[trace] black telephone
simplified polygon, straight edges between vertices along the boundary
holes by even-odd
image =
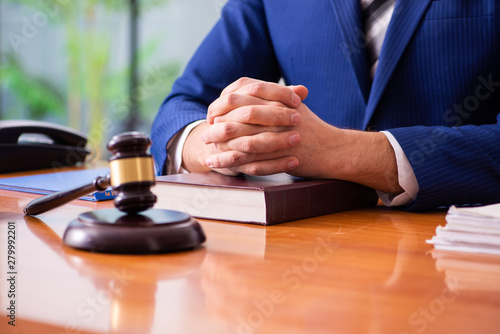
[[[87,147],[87,138],[81,133],[72,129],[46,122],[23,120],[5,120],[0,122],[0,173],[37,169],[66,166],[73,166],[84,161],[91,152]]]

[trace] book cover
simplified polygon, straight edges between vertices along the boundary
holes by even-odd
[[[157,177],[156,186],[152,189],[158,196],[157,208],[185,211],[195,217],[267,225],[308,218],[377,204],[378,198],[374,190],[349,181],[305,179],[291,176],[287,174],[277,174],[269,176],[227,176],[212,172],[199,173],[177,174]]]
[[[47,174],[41,174],[0,179],[0,189],[17,191],[45,195],[64,190],[77,187],[91,182],[98,176],[106,175],[109,171],[108,167],[100,169],[89,169],[63,172],[59,172]],[[116,196],[116,192],[109,188],[108,190],[99,192],[97,191],[86,196],[81,197],[80,199],[90,201],[99,201],[112,199]]]

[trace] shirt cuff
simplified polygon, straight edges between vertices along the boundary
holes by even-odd
[[[189,124],[181,130],[176,133],[169,141],[167,144],[167,174],[175,174],[188,173],[188,171],[182,167],[182,154],[184,145],[187,138],[191,131],[198,125],[204,122],[206,120],[199,120]]]
[[[404,192],[397,195],[380,191],[376,192],[385,205],[390,206],[397,206],[406,205],[412,202],[416,197],[419,190],[419,186],[412,168],[403,150],[393,135],[387,131],[381,131],[387,138],[392,146],[395,153],[398,170],[398,179],[399,185],[403,188]]]

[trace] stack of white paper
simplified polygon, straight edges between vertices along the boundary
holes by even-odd
[[[500,203],[491,205],[476,207],[460,207],[451,206],[446,216],[446,225],[436,227],[436,234],[431,240],[427,240],[428,243],[433,244],[436,249],[451,250],[479,253],[493,254],[500,255]]]

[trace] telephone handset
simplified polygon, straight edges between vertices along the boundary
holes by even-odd
[[[87,138],[81,133],[70,128],[46,122],[25,120],[5,120],[0,122],[0,173],[65,166],[73,166],[84,161],[91,152],[87,147]]]

